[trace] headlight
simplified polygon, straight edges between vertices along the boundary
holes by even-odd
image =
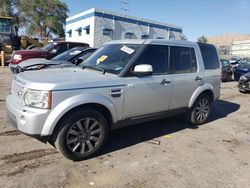
[[[240,78],[240,80],[247,80],[246,76],[244,75],[243,74]]]
[[[50,91],[46,91],[34,90],[28,89],[24,95],[24,99],[25,105],[32,107],[38,108],[49,109],[51,108],[52,96],[52,92]]]
[[[16,54],[13,56],[14,61],[15,60],[21,61],[22,59],[22,55]]]

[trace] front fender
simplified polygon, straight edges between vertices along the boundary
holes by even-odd
[[[196,100],[199,96],[200,94],[206,90],[210,90],[213,94],[214,96],[214,91],[213,93],[214,89],[213,86],[210,84],[206,83],[202,85],[197,88],[191,97],[188,105],[188,108],[191,108]]]
[[[94,94],[82,94],[80,95],[74,96],[63,101],[56,106],[51,112],[46,120],[46,121],[43,127],[41,135],[52,135],[53,132],[55,127],[58,122],[63,116],[65,114],[70,110],[78,106],[85,104],[92,103],[96,103],[105,106],[111,113],[113,120],[114,124],[117,120],[117,115],[115,107],[111,101],[107,98],[105,96]]]

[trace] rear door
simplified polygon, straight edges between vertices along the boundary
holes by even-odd
[[[177,46],[170,46],[170,67],[173,78],[172,95],[169,108],[172,109],[179,109],[185,107],[187,107],[191,97],[194,92],[198,87],[201,81],[200,78],[201,80],[202,75],[196,71],[198,70],[197,65],[197,60],[196,56],[195,49],[191,47]]]

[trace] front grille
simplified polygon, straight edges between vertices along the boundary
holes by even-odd
[[[12,94],[17,101],[20,105],[24,106],[23,98],[25,93],[25,88],[14,81],[13,80],[12,87]]]

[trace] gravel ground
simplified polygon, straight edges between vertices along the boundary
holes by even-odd
[[[108,187],[121,188],[129,187],[136,188],[155,187],[159,188],[174,187],[190,187],[194,188],[207,187],[216,187],[220,188],[227,187],[249,187],[250,183],[250,107],[250,94],[243,94],[239,93],[235,82],[223,83],[221,91],[221,98],[214,105],[212,114],[208,123],[197,128],[192,126],[179,118],[169,118],[124,128],[111,132],[108,142],[99,156],[85,161],[77,162],[73,162],[64,158],[54,149],[49,145],[44,144],[17,131],[5,120],[5,97],[10,91],[12,77],[7,68],[0,68],[0,187],[22,187],[27,188],[32,187],[70,187],[74,188],[97,187],[103,188]]]

